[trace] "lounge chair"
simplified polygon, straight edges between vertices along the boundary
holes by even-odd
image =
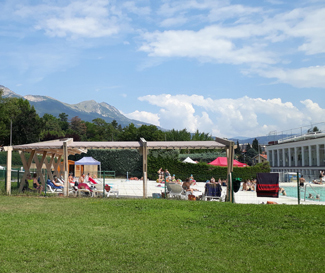
[[[222,189],[220,184],[210,183],[206,183],[205,188],[205,194],[204,199],[205,201],[210,200],[210,201],[215,200],[220,200],[221,202],[222,196]]]
[[[47,188],[50,193],[57,193],[55,194],[62,193],[63,191],[63,186],[55,186],[51,180],[49,178],[47,181]]]
[[[169,197],[175,198],[186,199],[186,195],[184,190],[180,184],[172,183],[168,183],[166,184],[167,188]]]
[[[92,196],[93,192],[93,190],[85,183],[79,183],[78,185],[77,196],[78,194],[80,198],[81,194],[82,193],[86,194],[84,195]]]

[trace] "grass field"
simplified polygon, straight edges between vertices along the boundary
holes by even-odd
[[[247,205],[214,202],[197,202],[173,200],[151,199],[50,198],[38,197],[0,196],[0,272],[177,272],[325,272],[324,252],[325,248],[325,206]]]

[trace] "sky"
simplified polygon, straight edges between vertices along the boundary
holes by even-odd
[[[58,0],[0,0],[0,83],[20,95],[36,95],[49,96],[66,103],[73,104],[88,100],[107,103],[115,107],[128,117],[150,123],[166,129],[187,130],[191,132],[198,131],[221,137],[256,137],[325,121],[325,0],[302,1],[298,0],[260,0],[242,1],[220,0],[142,0],[132,1],[88,0],[80,1]]]

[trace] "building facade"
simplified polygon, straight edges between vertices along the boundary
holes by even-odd
[[[325,170],[325,133],[311,133],[299,136],[268,143],[267,150],[268,159],[271,168],[271,172],[298,172],[310,179],[317,179],[321,170]]]

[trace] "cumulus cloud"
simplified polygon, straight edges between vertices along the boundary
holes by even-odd
[[[159,118],[158,114],[156,114],[144,111],[139,111],[137,110],[131,113],[125,114],[125,116],[131,119],[133,119],[148,123],[158,126],[160,126]]]
[[[325,110],[310,100],[302,101],[300,105],[296,106],[289,102],[284,102],[279,98],[270,99],[252,98],[246,96],[238,99],[212,99],[197,95],[178,95],[163,94],[159,95],[150,95],[139,97],[139,100],[154,105],[159,109],[158,113],[153,114],[154,118],[159,119],[159,125],[164,128],[181,130],[185,128],[193,133],[197,130],[217,136],[226,137],[231,137],[240,135],[245,136],[267,135],[271,131],[297,127],[307,124],[311,121],[320,120],[324,120],[325,116]],[[269,123],[265,124],[260,116],[266,116]],[[132,117],[143,121],[140,114],[137,116],[132,114]],[[149,112],[144,112],[143,116],[148,116]]]
[[[238,47],[229,39],[220,33],[220,28],[217,26],[211,26],[197,31],[169,31],[149,33],[143,34],[144,44],[138,49],[141,51],[148,52],[149,56],[168,57],[184,57],[197,58],[203,61],[212,60],[222,63],[240,64],[245,63],[258,63],[271,64],[275,62],[272,57],[271,53],[262,50],[263,46],[259,45],[254,45]],[[239,33],[233,35],[243,35]]]

